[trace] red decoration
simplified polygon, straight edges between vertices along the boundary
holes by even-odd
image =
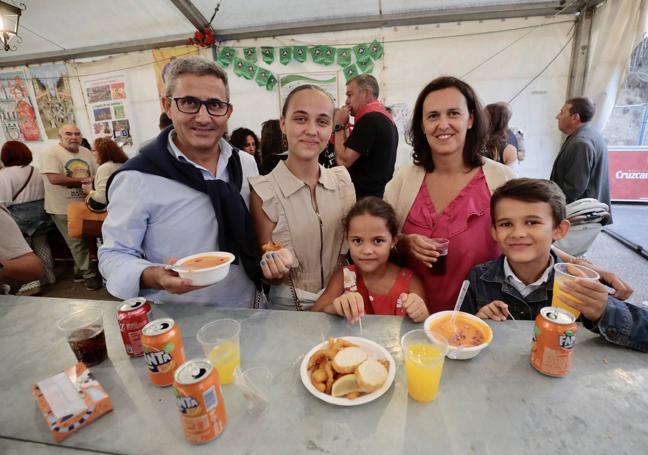
[[[188,38],[187,44],[191,45],[196,45],[200,47],[210,47],[216,43],[215,33],[213,29],[209,26],[202,31],[199,30],[194,33],[193,37]]]

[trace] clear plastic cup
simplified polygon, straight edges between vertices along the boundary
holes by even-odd
[[[238,321],[231,319],[221,319],[209,323],[200,328],[197,334],[197,339],[202,347],[204,354],[210,362],[218,371],[221,384],[229,384],[233,382],[234,378],[233,374],[236,367],[240,367],[240,348],[239,337],[241,325]]]
[[[431,241],[435,243],[435,248],[440,254],[430,270],[433,275],[445,275],[447,272],[447,261],[449,245],[449,240],[445,238],[431,238]]]
[[[251,368],[243,372],[237,367],[234,372],[234,382],[236,386],[241,392],[246,400],[247,404],[247,412],[252,415],[259,415],[263,414],[268,410],[269,404],[269,394],[272,383],[273,376],[269,369],[265,367],[257,367]]]
[[[445,358],[448,351],[448,342],[440,335],[428,336],[425,330],[417,329],[406,333],[401,339],[401,343],[407,378],[408,392],[411,398],[422,403],[433,401],[437,396]]]
[[[587,267],[580,265],[562,262],[554,265],[554,280],[552,302],[552,306],[563,309],[571,314],[576,318],[580,317],[580,312],[571,306],[562,302],[558,296],[563,296],[566,300],[581,303],[579,299],[572,295],[560,289],[560,285],[565,282],[572,281],[578,279],[585,279],[597,281],[600,279],[599,274]]]
[[[57,321],[58,328],[63,333],[78,361],[85,363],[88,366],[94,366],[104,361],[107,357],[107,353],[103,323],[103,314],[101,310],[96,308],[86,308],[76,311],[65,316]]]

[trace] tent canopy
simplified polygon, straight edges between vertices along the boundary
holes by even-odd
[[[324,2],[309,0],[285,0],[278,2],[263,0],[234,1],[200,0],[56,0],[25,0],[20,3],[26,7],[20,19],[19,38],[12,42],[16,50],[0,53],[0,67],[4,67],[119,53],[183,44],[196,29],[207,24],[219,4],[219,10],[215,16],[212,25],[221,41],[237,39],[347,30],[392,26],[498,18],[539,16],[574,13],[585,6],[592,6],[604,0],[559,0],[549,1],[527,0],[376,0],[328,0]],[[19,4],[14,0],[4,0],[10,3]]]

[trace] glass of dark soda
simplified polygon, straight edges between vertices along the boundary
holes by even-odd
[[[436,251],[438,251],[441,255],[437,257],[437,261],[433,265],[431,269],[431,274],[436,275],[445,275],[447,271],[447,259],[449,243],[449,240],[445,238],[432,238],[431,240],[434,242]]]
[[[73,312],[60,319],[57,323],[58,327],[65,336],[78,361],[82,362],[89,366],[97,365],[107,358],[107,353],[103,323],[103,315],[101,310],[96,308],[85,308]]]

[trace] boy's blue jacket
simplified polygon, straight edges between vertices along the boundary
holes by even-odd
[[[510,312],[515,319],[528,320],[534,320],[542,307],[551,306],[554,274],[553,269],[550,273],[548,281],[526,297],[522,296],[513,286],[506,282],[504,271],[504,255],[497,259],[477,265],[471,269],[467,278],[471,283],[463,303],[461,310],[475,315],[482,306],[489,304],[494,300],[499,300],[506,303]],[[600,334],[610,342],[642,351],[648,352],[648,308],[621,301],[609,295],[606,309],[602,317],[596,325],[581,316],[580,320],[586,328]],[[554,261],[560,262],[559,258],[554,255]]]

